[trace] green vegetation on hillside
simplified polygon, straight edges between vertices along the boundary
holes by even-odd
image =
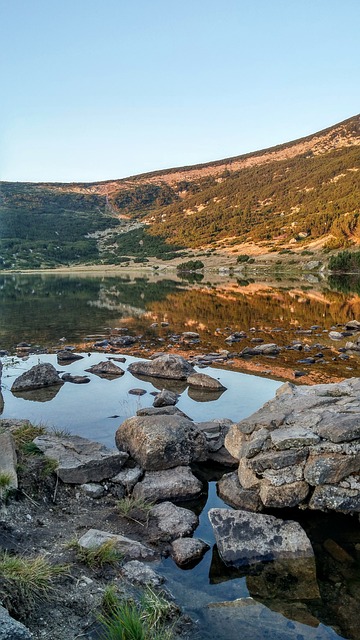
[[[351,252],[351,251],[346,250],[340,252],[336,255],[332,256],[329,260],[329,269],[336,273],[360,273],[360,251]]]
[[[113,233],[104,243],[104,249],[102,253],[102,261],[112,263],[125,262],[124,255],[135,257],[136,262],[144,261],[148,257],[155,257],[162,260],[170,260],[183,254],[175,253],[184,248],[179,245],[168,244],[162,236],[157,236],[151,235],[142,227],[123,233]]]

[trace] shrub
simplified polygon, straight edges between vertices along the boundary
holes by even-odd
[[[202,261],[198,260],[191,260],[186,262],[182,263],[177,266],[177,271],[182,272],[189,272],[199,270],[204,268],[204,264]]]
[[[249,261],[250,257],[249,255],[245,254],[241,254],[237,256],[237,263],[245,263]]]
[[[328,264],[330,270],[336,272],[345,273],[360,272],[360,251],[353,252],[345,250],[340,252],[336,255],[331,257]]]

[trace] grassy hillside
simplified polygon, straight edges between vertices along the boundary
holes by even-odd
[[[359,198],[360,140],[360,115],[316,134],[269,149],[201,165],[158,171],[125,179],[94,183],[0,183],[0,268],[51,266],[83,262],[126,263],[132,258],[141,263],[151,256],[161,259],[169,259],[182,254],[184,249],[205,247],[233,252],[243,243],[253,242],[264,251],[284,251],[299,246],[303,249],[317,239],[327,248],[343,248],[360,244]]]

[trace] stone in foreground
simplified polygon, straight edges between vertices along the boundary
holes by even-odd
[[[25,372],[15,380],[11,388],[11,392],[16,392],[27,391],[55,385],[61,385],[65,383],[60,379],[59,375],[51,363],[40,363],[40,364],[33,366],[30,370]]]
[[[0,471],[4,474],[8,474],[9,478],[9,485],[5,488],[14,489],[18,488],[17,469],[17,459],[14,441],[11,432],[4,432],[0,434]]]
[[[192,473],[190,467],[178,466],[178,467],[161,471],[147,471],[142,481],[137,483],[133,491],[134,497],[150,501],[173,500],[178,501],[191,499],[199,495],[202,488],[202,484]]]
[[[184,537],[174,540],[172,543],[172,550],[171,554],[174,560],[179,566],[183,566],[198,562],[210,547],[207,543],[199,539]]]
[[[245,511],[236,511],[214,508],[209,511],[209,518],[213,528],[220,557],[227,566],[241,566],[260,562],[284,559],[296,559],[313,557],[313,550],[310,542],[305,532],[298,523],[291,521],[284,521],[269,515],[257,514]]]
[[[129,365],[128,369],[132,374],[171,379],[186,380],[190,374],[196,373],[194,369],[182,356],[165,354],[167,355],[160,356],[150,361],[139,361]]]
[[[21,623],[11,617],[6,609],[0,606],[0,640],[31,640],[32,636],[29,630]]]
[[[198,517],[190,510],[177,506],[170,502],[164,502],[151,508],[150,515],[151,520],[156,522],[159,533],[159,538],[167,540],[173,540],[177,538],[181,538],[192,534],[198,524]]]
[[[124,421],[117,431],[115,436],[116,446],[123,451],[127,451],[144,470],[160,470],[183,465],[187,465],[196,460],[206,458],[206,444],[204,435],[197,429],[191,421],[178,415],[157,415],[153,416],[135,416]]]
[[[36,438],[34,442],[46,456],[56,461],[58,465],[56,472],[59,478],[65,483],[78,484],[85,484],[90,482],[96,482],[113,477],[120,471],[128,458],[127,453],[108,449],[102,444],[88,440],[79,436],[70,436],[62,438],[52,435],[43,435]]]
[[[156,556],[155,551],[137,541],[128,538],[122,535],[114,534],[95,529],[90,529],[78,540],[78,544],[84,549],[97,549],[109,541],[113,541],[117,550],[127,559],[146,560],[153,560]]]

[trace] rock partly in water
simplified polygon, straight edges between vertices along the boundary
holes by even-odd
[[[64,364],[64,363],[76,361],[84,358],[84,356],[77,354],[70,350],[65,349],[57,352],[57,359],[60,364]]]
[[[269,515],[257,514],[246,511],[235,511],[217,508],[209,510],[209,517],[214,533],[220,557],[227,566],[238,566],[281,559],[296,559],[313,557],[313,551],[310,541],[301,526],[296,522],[282,520]]]
[[[37,436],[34,442],[43,453],[48,457],[56,461],[58,465],[56,471],[57,475],[63,482],[75,484],[82,484],[101,481],[115,476],[122,468],[128,458],[128,454],[122,451],[111,450],[99,443],[88,440],[79,436],[68,436],[63,438],[53,435],[47,435]]]
[[[133,585],[133,584],[144,586],[149,585],[153,587],[159,587],[164,582],[164,578],[157,573],[149,566],[138,560],[133,560],[124,564],[121,569],[121,575]]]
[[[162,389],[160,393],[156,395],[153,403],[153,407],[160,408],[158,407],[173,406],[177,403],[179,395],[167,389]]]
[[[175,505],[171,502],[167,501],[153,507],[150,512],[150,520],[157,524],[159,538],[166,540],[172,540],[186,536],[190,536],[198,525],[198,517],[190,510]]]
[[[58,373],[53,365],[49,363],[41,363],[34,366],[29,370],[20,375],[14,382],[11,388],[11,392],[19,392],[42,388],[56,385],[57,386],[64,384],[60,378]]]
[[[115,436],[116,446],[123,451],[127,451],[144,470],[161,470],[182,465],[187,465],[196,460],[206,459],[206,443],[204,435],[197,429],[191,421],[179,415],[155,415],[150,416],[135,416],[124,421],[117,431]]]
[[[171,554],[175,562],[180,566],[193,565],[201,560],[210,547],[207,543],[199,539],[184,537],[176,539],[172,543],[172,549]]]
[[[186,380],[191,374],[195,373],[194,368],[181,356],[167,354],[158,357],[153,360],[136,362],[129,365],[128,369],[132,374],[148,376],[171,379]]]
[[[124,375],[124,370],[119,367],[112,362],[107,360],[99,363],[95,364],[86,370],[86,371],[100,376],[117,377]]]
[[[202,489],[202,484],[192,473],[190,467],[183,466],[179,466],[174,468],[158,471],[147,471],[141,481],[137,483],[133,491],[134,497],[150,501],[172,500],[177,501],[187,500],[197,497],[200,493]]]
[[[199,373],[195,373],[187,377],[187,382],[190,387],[197,389],[213,391],[223,391],[227,389],[220,382],[220,381],[206,374]]]

